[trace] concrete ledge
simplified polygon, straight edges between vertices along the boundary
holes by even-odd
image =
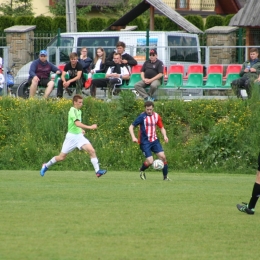
[[[23,25],[17,25],[15,26],[14,26],[4,29],[4,32],[9,33],[14,33],[18,32],[21,33],[30,31],[35,29],[36,27],[36,25],[27,25],[29,26]]]

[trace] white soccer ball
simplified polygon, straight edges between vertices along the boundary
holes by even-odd
[[[153,169],[158,170],[162,170],[164,168],[164,164],[162,160],[158,159],[154,160],[152,165]]]

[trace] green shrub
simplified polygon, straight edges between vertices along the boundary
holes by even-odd
[[[91,32],[98,31],[103,31],[101,30],[105,29],[106,25],[106,20],[101,18],[93,18],[89,19],[89,31],[93,31]]]
[[[199,15],[189,15],[185,16],[185,18],[186,19],[191,23],[201,30],[204,31],[204,23],[203,18]]]
[[[252,99],[243,101],[239,99],[217,100],[194,100],[190,102],[184,102],[180,100],[163,100],[155,102],[155,109],[162,117],[169,140],[168,144],[162,143],[166,153],[170,169],[181,170],[216,172],[227,171],[246,172],[256,167],[260,140],[260,126],[255,118],[260,118],[260,95],[257,85],[254,90]],[[33,99],[27,100],[4,97],[0,99],[0,118],[1,122],[0,133],[0,169],[38,169],[42,163],[59,153],[67,130],[67,115],[72,100],[50,101]],[[142,100],[137,100],[131,91],[125,91],[120,94],[121,98],[108,103],[90,98],[84,99],[83,114],[83,122],[89,125],[97,123],[99,128],[94,131],[87,131],[86,135],[93,144],[103,165],[108,165],[113,170],[136,170],[144,160],[138,145],[132,142],[129,134],[128,127],[133,121],[144,109]],[[86,160],[84,153],[75,151],[61,164],[57,164],[54,169],[66,169],[85,170],[85,164],[75,163]],[[161,138],[160,130],[157,137]]]
[[[32,20],[32,24],[37,26],[36,27],[35,32],[42,32],[40,33],[47,32],[51,32],[52,22],[52,18],[48,16],[45,16],[41,15],[36,17]]]
[[[57,32],[58,28],[60,28],[61,32],[66,32],[66,17],[64,16],[57,16],[53,18],[52,25],[52,32]]]
[[[230,21],[234,15],[235,14],[230,14],[226,16],[225,16],[223,24],[224,26],[228,26],[230,22]]]
[[[222,16],[218,15],[211,15],[206,18],[205,30],[211,28],[215,26],[223,26],[224,22],[224,18]]]
[[[110,18],[108,19],[107,19],[106,23],[106,27],[108,27],[112,24],[118,20],[119,19],[114,18]]]
[[[167,31],[177,31],[179,30],[179,26],[170,19],[169,18],[164,16],[163,19],[164,30]]]
[[[158,15],[155,15],[154,20],[154,25],[155,31],[163,31],[164,29],[163,17]]]
[[[143,18],[139,17],[136,18],[128,24],[131,25],[136,25],[137,27],[136,31],[145,31],[146,29],[146,25]]]
[[[88,30],[88,20],[85,18],[81,17],[77,17],[77,31],[80,32],[87,32]]]
[[[32,25],[32,22],[34,18],[33,16],[17,16],[15,19],[15,25]]]
[[[9,16],[0,16],[0,31],[4,31],[3,30],[12,26],[15,24],[15,19],[13,17]]]

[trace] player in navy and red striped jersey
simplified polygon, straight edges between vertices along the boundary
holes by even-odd
[[[160,128],[162,134],[165,142],[168,143],[168,138],[160,115],[153,111],[154,109],[154,103],[151,101],[146,101],[144,107],[145,105],[145,111],[136,118],[134,122],[130,125],[129,130],[130,134],[132,138],[132,141],[140,144],[140,148],[146,158],[146,159],[140,169],[140,177],[142,180],[146,180],[145,171],[153,163],[153,159],[152,152],[156,154],[158,158],[164,162],[164,167],[162,171],[163,173],[163,180],[170,180],[168,177],[168,166],[165,154],[158,138],[156,134],[156,125]],[[134,127],[139,126],[139,141],[136,137],[134,131]]]

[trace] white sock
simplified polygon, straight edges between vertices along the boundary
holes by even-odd
[[[46,163],[46,167],[48,168],[57,162],[56,161],[55,157],[54,156],[50,161]]]
[[[95,172],[98,172],[99,170],[99,166],[98,159],[96,158],[91,158],[91,162],[95,170]]]

